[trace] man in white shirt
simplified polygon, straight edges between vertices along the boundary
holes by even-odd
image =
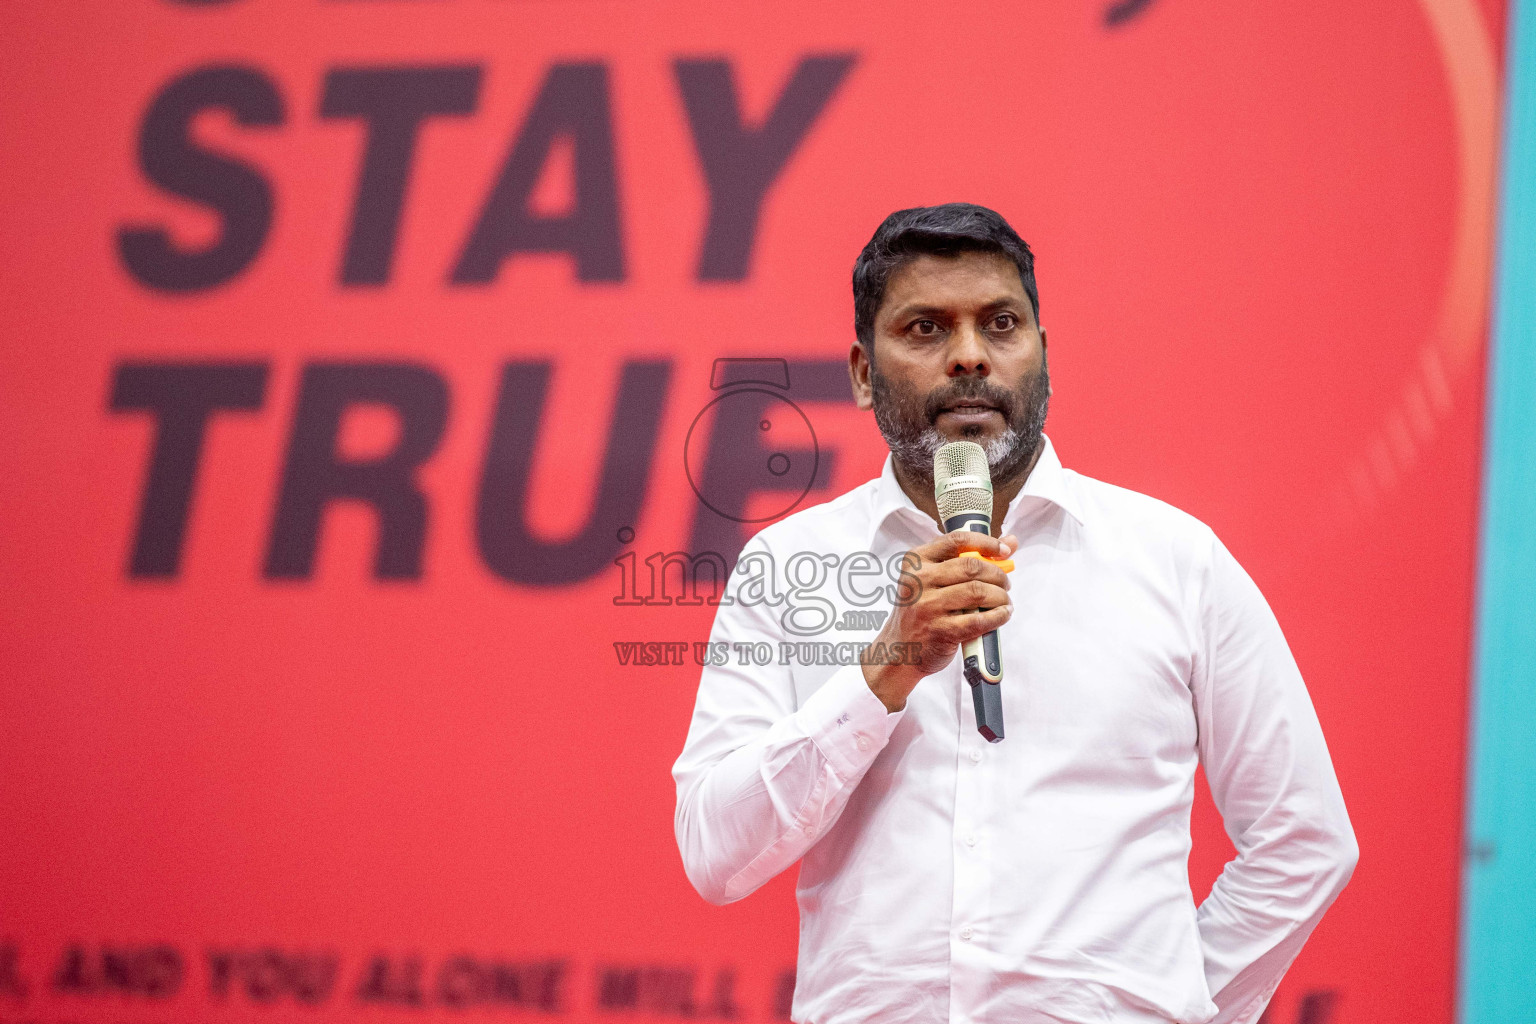
[[[1317,718],[1282,633],[1255,585],[1206,525],[1160,501],[1065,470],[1043,430],[1050,390],[1031,251],[997,213],[966,203],[895,212],[880,227],[854,266],[855,332],[849,366],[857,404],[871,410],[892,452],[879,478],[764,529],[744,548],[718,610],[690,732],[676,767],[676,833],[688,877],[706,899],[720,904],[742,898],[798,860],[801,927],[793,1020],[810,1024],[929,1022],[1196,1024],[1256,1021],[1313,927],[1349,878],[1358,852]],[[932,453],[957,438],[985,447],[994,483],[993,535],[938,533]],[[1199,763],[1238,853],[1197,910],[1188,883],[1189,817]],[[1001,639],[1006,740],[990,745],[979,734],[957,646],[995,628]]]

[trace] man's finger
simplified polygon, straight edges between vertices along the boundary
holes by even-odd
[[[1007,574],[1007,563],[996,563],[979,558],[958,558],[943,562],[935,563],[925,569],[924,578],[929,587],[946,587],[969,580],[979,580],[1007,589],[1011,584]]]
[[[950,642],[962,643],[967,640],[974,639],[999,628],[1008,621],[1012,613],[1011,604],[973,612],[950,614],[943,619],[943,636]]]
[[[1003,557],[1000,541],[988,534],[978,533],[966,530],[956,530],[946,534],[920,549],[926,559],[932,561],[944,561],[957,557],[963,551],[975,551],[988,558],[996,558]]]
[[[976,580],[971,580],[931,591],[936,607],[951,611],[967,611],[973,609],[987,609],[1008,603],[1008,594],[1002,587]]]
[[[1012,572],[1014,568],[1013,560],[1006,558],[986,558],[976,551],[960,551],[958,558],[981,561],[998,566],[1005,573]]]

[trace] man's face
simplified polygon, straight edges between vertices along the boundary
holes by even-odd
[[[902,469],[919,480],[931,480],[934,451],[948,440],[973,440],[985,448],[995,485],[1029,467],[1044,426],[1050,392],[1044,332],[1039,328],[1015,264],[1001,253],[964,252],[952,257],[920,255],[893,273],[875,320],[872,355],[855,343],[849,359],[858,406],[873,410],[881,432]]]

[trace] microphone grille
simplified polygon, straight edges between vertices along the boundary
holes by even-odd
[[[952,441],[941,446],[934,455],[935,498],[941,522],[961,512],[975,512],[990,517],[992,510],[992,487],[989,467],[984,449],[977,443],[969,441]]]

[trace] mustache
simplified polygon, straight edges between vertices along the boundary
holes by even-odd
[[[960,377],[948,386],[936,390],[928,396],[924,408],[925,416],[931,424],[942,411],[958,402],[966,400],[983,402],[997,409],[1007,422],[1012,422],[1017,397],[1008,391],[993,385],[985,379],[976,377]]]

